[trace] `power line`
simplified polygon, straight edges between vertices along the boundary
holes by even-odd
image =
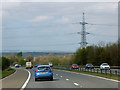
[[[84,13],[83,11],[82,22],[78,23],[82,25],[82,29],[81,32],[76,32],[79,34],[81,34],[81,42],[79,43],[81,46],[81,48],[85,48],[87,45],[88,44],[86,40],[86,35],[91,33],[86,32],[86,28],[85,25],[89,23],[85,22],[85,18]]]

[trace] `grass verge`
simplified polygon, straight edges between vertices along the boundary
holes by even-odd
[[[0,73],[0,78],[5,78],[5,77],[10,75],[14,73],[16,70],[14,69],[12,69],[8,71],[5,70],[1,72],[3,73]]]
[[[86,74],[96,76],[102,77],[106,78],[120,81],[120,75],[110,74],[101,73],[103,74],[95,72],[82,71],[72,70],[59,69],[55,69],[57,70],[61,70],[74,72]]]

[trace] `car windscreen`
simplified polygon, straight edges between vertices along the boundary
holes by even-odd
[[[103,66],[107,66],[109,64],[102,64]]]
[[[73,64],[73,66],[79,66],[77,64]]]
[[[91,64],[87,64],[87,66],[94,66]]]
[[[38,67],[38,70],[49,70],[51,68],[49,67]]]

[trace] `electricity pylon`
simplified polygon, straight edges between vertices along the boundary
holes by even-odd
[[[81,43],[80,41],[81,48],[85,48],[86,47],[88,43],[86,41],[86,35],[90,33],[86,32],[86,30],[85,25],[89,23],[87,23],[85,22],[85,18],[84,13],[83,11],[82,22],[79,23],[82,25],[82,31],[77,33],[80,34],[81,34]]]

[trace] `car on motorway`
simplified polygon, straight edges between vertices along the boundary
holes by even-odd
[[[78,69],[80,67],[76,64],[72,64],[72,69]]]
[[[100,69],[103,70],[110,70],[110,65],[109,67],[108,63],[103,63],[100,65]]]
[[[20,66],[21,65],[15,64],[15,68],[19,68]]]
[[[34,67],[37,67],[39,65],[34,65]]]
[[[48,63],[49,66],[52,67],[53,67],[53,64],[52,63]]]
[[[26,69],[32,69],[33,67],[32,63],[30,62],[26,62]]]
[[[53,72],[50,66],[48,65],[40,65],[38,66],[37,67],[37,68],[35,72],[35,81],[37,81],[39,79],[48,79],[52,81],[53,79]]]
[[[94,69],[94,66],[91,64],[86,64],[85,67],[85,69]]]

